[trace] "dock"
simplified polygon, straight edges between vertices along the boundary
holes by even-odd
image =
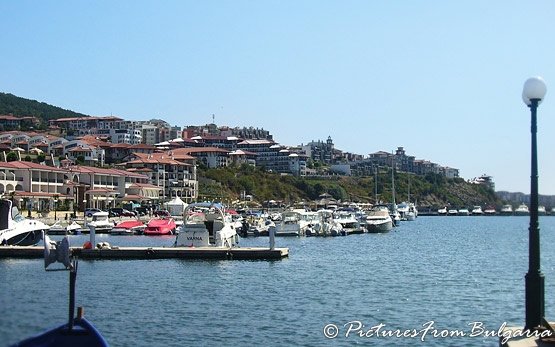
[[[194,247],[119,247],[88,249],[84,249],[80,247],[71,247],[71,254],[81,259],[99,260],[120,259],[134,260],[155,259],[209,259],[232,260],[278,260],[289,256],[289,248],[260,248],[244,247],[238,248]],[[44,247],[38,246],[0,246],[0,258],[44,258]]]

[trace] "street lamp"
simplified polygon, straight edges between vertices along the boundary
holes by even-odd
[[[54,199],[54,205],[55,219],[57,222],[57,210],[58,196],[55,196]]]
[[[531,191],[529,237],[529,270],[525,277],[525,295],[526,317],[525,329],[530,330],[534,330],[541,326],[544,315],[544,276],[541,271],[540,266],[540,245],[538,215],[538,177],[537,154],[537,143],[536,139],[537,127],[537,108],[543,99],[546,93],[546,86],[544,80],[540,77],[531,77],[524,84],[522,96],[524,103],[531,109]]]

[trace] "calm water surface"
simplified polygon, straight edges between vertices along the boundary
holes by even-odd
[[[528,217],[421,217],[413,222],[405,222],[392,233],[359,235],[337,238],[277,238],[277,246],[290,247],[290,258],[279,261],[193,261],[184,260],[80,261],[77,285],[77,306],[85,306],[85,314],[103,334],[112,346],[279,346],[366,345],[387,346],[422,344],[432,346],[497,346],[498,338],[482,336],[472,337],[434,338],[432,330],[415,338],[361,337],[352,332],[347,336],[347,322],[360,321],[365,332],[373,326],[383,324],[382,330],[409,329],[423,330],[425,324],[432,324],[435,329],[471,333],[471,325],[478,321],[488,330],[497,330],[503,322],[513,325],[524,325],[524,277],[528,267]],[[68,276],[66,272],[44,272],[42,260],[11,260],[0,260],[0,344],[9,344],[63,323],[67,316]],[[542,270],[546,277],[546,316],[555,320],[555,217],[541,217]],[[107,241],[114,245],[172,246],[173,238],[132,236],[97,236],[97,242]],[[336,339],[326,339],[322,331],[327,324],[335,324],[339,330]],[[267,246],[268,238],[241,239],[242,246]],[[85,236],[72,236],[72,245],[80,245],[89,238]]]

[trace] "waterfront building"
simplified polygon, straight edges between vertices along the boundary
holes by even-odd
[[[142,153],[133,153],[126,162],[118,165],[127,167],[129,169],[148,169],[146,173],[151,183],[161,189],[161,198],[162,202],[169,200],[173,197],[178,196],[185,202],[190,203],[194,201],[198,196],[198,183],[196,173],[196,167],[195,158],[189,155],[177,153],[175,154],[171,151],[163,151],[165,152],[148,154]]]

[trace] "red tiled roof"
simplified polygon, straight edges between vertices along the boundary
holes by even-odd
[[[58,172],[66,172],[66,170],[50,166],[40,164],[31,162],[21,161],[14,161],[10,162],[0,162],[0,167],[6,168],[19,169],[29,169],[42,170]]]
[[[92,152],[92,150],[90,148],[76,147],[71,149],[70,148],[69,152]]]
[[[161,189],[161,188],[157,186],[152,184],[142,183],[134,183],[128,188],[150,188]]]
[[[94,167],[82,166],[72,166],[71,171],[75,172],[88,173],[100,174],[118,176],[125,176],[146,179],[149,178],[145,175],[135,173],[124,170],[116,169],[111,169]]]

